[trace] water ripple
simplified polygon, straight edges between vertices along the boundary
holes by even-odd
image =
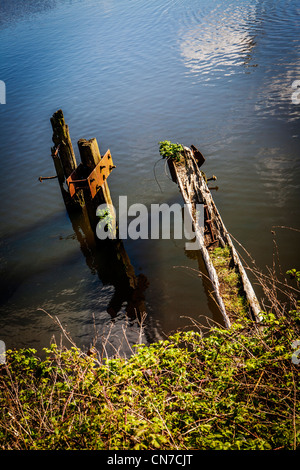
[[[284,61],[283,57],[284,51],[294,49],[296,55],[299,50],[299,6],[297,1],[289,1],[267,2],[246,2],[243,6],[238,2],[226,3],[226,6],[215,4],[215,8],[202,10],[198,14],[187,9],[184,25],[181,29],[180,38],[181,53],[185,64],[189,71],[195,74],[210,74],[216,71],[217,78],[243,72],[240,66],[248,67],[257,67],[262,47],[264,54],[264,67],[275,59],[279,62]],[[268,59],[268,54],[272,55]]]

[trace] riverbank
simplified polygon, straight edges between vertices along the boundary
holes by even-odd
[[[0,385],[0,397],[1,413],[0,434],[1,449],[33,450],[42,449],[144,450],[163,449],[183,450],[240,449],[254,450],[282,449],[291,450],[299,447],[299,426],[300,422],[298,353],[290,344],[299,337],[300,312],[295,309],[279,316],[272,313],[264,314],[263,322],[258,326],[249,321],[234,324],[231,329],[212,328],[208,336],[196,331],[181,332],[150,346],[138,345],[135,354],[127,360],[117,358],[100,361],[96,352],[85,354],[77,348],[63,349],[54,344],[46,351],[46,359],[40,360],[33,349],[7,351],[6,364],[1,366]]]

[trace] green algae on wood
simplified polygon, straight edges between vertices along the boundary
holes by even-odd
[[[232,262],[232,255],[229,246],[218,247],[210,251],[210,256],[218,276],[220,285],[220,290],[225,306],[226,310],[229,314],[231,318],[235,317],[240,319],[248,315],[249,307],[249,303],[245,297],[242,286],[242,279]]]

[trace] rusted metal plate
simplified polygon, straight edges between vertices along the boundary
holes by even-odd
[[[87,177],[83,178],[84,169],[82,163],[77,167],[67,179],[67,183],[69,188],[70,196],[73,197],[78,189],[89,188],[93,199],[115,166],[113,163],[111,155],[110,150],[107,151],[100,161],[91,173]]]
[[[83,187],[87,187],[87,181],[86,179],[82,177],[82,169],[83,167],[81,163],[71,174],[67,179],[67,183],[69,190],[70,196],[73,197],[78,189],[82,189]]]
[[[106,180],[109,175],[115,166],[113,163],[111,155],[110,150],[107,151],[100,161],[88,177],[87,180],[91,193],[92,198],[94,198],[100,188]]]

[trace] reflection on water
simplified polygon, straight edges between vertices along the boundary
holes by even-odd
[[[233,9],[231,4],[228,9],[220,4],[216,4],[214,8],[201,18],[200,22],[194,22],[189,26],[182,30],[181,44],[180,45],[185,64],[193,73],[205,75],[202,79],[207,82],[213,80],[218,80],[236,73],[245,73],[238,67],[241,65],[248,67],[254,67],[258,65],[252,61],[252,49],[256,46],[255,31],[249,30],[249,24],[256,22],[255,6],[248,2],[248,5],[238,5]]]
[[[166,175],[163,161],[159,163],[158,142],[167,139],[198,147],[206,157],[204,172],[217,175],[219,189],[214,196],[226,227],[252,254],[261,268],[272,262],[271,226],[276,225],[299,227],[299,106],[292,103],[292,82],[300,78],[299,0],[230,0],[223,2],[212,0],[145,1],[141,0],[57,0],[39,1],[3,0],[0,5],[1,43],[0,79],[6,82],[8,104],[0,106],[0,154],[1,162],[0,209],[1,307],[1,338],[9,346],[47,347],[52,335],[58,331],[41,308],[59,317],[79,345],[89,346],[96,331],[100,336],[110,329],[112,319],[108,306],[117,299],[111,339],[116,346],[121,337],[125,346],[124,325],[133,344],[139,332],[138,320],[128,318],[128,293],[121,293],[112,279],[105,279],[101,254],[89,249],[67,215],[55,180],[39,183],[38,176],[51,176],[55,170],[50,156],[51,138],[50,116],[61,107],[69,125],[73,143],[82,138],[96,137],[102,150],[110,149],[117,168],[109,180],[113,202],[117,201],[119,195],[127,195],[129,204],[139,202],[144,204],[181,202],[181,197],[175,184]],[[204,315],[215,321],[221,320],[207,296],[207,288],[195,272],[199,267],[199,260],[185,254],[183,240],[125,240],[124,245],[136,276],[144,275],[149,285],[143,292],[147,316],[144,341],[151,341],[188,324],[187,316],[197,320]],[[278,241],[282,256],[282,269],[300,266],[300,260],[295,237],[281,231]]]
[[[255,166],[260,175],[260,181],[264,187],[264,191],[270,198],[274,207],[282,208],[286,207],[290,197],[292,196],[293,177],[293,173],[297,171],[297,167],[293,159],[292,155],[281,156],[280,148],[265,148],[260,150],[256,157],[256,161]]]

